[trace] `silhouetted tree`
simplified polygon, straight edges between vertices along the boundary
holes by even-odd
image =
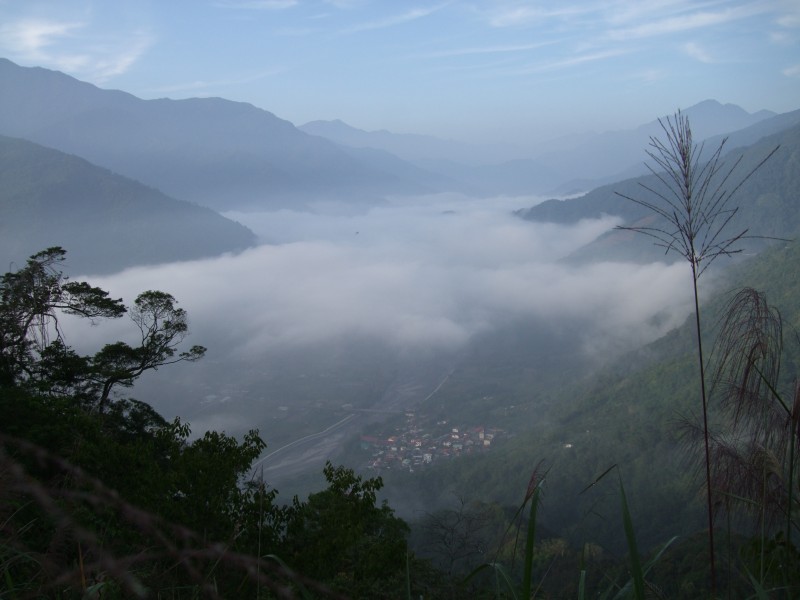
[[[111,299],[106,291],[83,282],[69,282],[58,267],[67,253],[57,246],[31,256],[24,268],[0,277],[0,385],[21,385],[40,392],[71,396],[91,404],[101,413],[106,410],[112,390],[118,385],[130,386],[143,372],[181,361],[195,361],[203,356],[206,348],[193,345],[189,350],[178,353],[177,349],[188,333],[187,312],[175,306],[176,300],[169,294],[158,291],[146,291],[137,297],[132,308],[128,311],[120,299]],[[74,315],[90,319],[122,317],[127,312],[141,334],[138,347],[122,342],[109,343],[93,356],[80,356],[65,343],[59,324],[60,314]]]

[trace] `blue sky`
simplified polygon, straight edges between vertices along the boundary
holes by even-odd
[[[739,1],[627,0],[532,2],[489,0],[431,2],[396,0],[152,0],[78,1],[0,0],[0,55],[23,65],[56,69],[105,88],[122,89],[143,98],[215,96],[252,103],[298,125],[311,120],[339,118],[359,128],[430,134],[468,141],[538,142],[560,134],[630,128],[709,98],[738,104],[750,112],[764,108],[780,112],[800,108],[800,3],[796,0]]]

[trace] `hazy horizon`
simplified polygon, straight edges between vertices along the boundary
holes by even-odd
[[[549,7],[516,0],[393,4],[366,0],[214,0],[196,3],[55,1],[0,4],[0,54],[24,66],[40,66],[61,71],[104,88],[121,89],[143,98],[213,96],[252,103],[300,126],[308,121],[340,119],[360,129],[425,134],[471,142],[534,144],[562,135],[631,128],[707,99],[736,104],[751,112],[763,109],[781,112],[795,109],[800,93],[800,6],[788,0],[709,2],[674,0],[632,4],[621,0],[602,4],[581,0]]]

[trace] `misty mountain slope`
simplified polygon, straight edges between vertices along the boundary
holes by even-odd
[[[124,92],[104,90],[51,70],[20,67],[5,59],[0,60],[0,134],[24,138],[80,157],[155,187],[172,196],[217,208],[295,206],[320,197],[372,202],[377,194],[421,193],[420,185],[364,164],[329,141],[299,131],[292,124],[252,105],[215,98],[179,100],[142,100]]]
[[[631,130],[611,131],[585,137],[578,142],[553,152],[544,152],[535,157],[537,161],[555,171],[569,173],[569,179],[597,179],[622,173],[642,162],[642,149],[647,146],[650,136],[659,136],[662,131],[657,119]],[[722,104],[715,100],[707,100],[687,108],[681,112],[691,120],[696,141],[742,129],[775,115],[769,111],[759,111],[752,114],[733,104]]]
[[[536,160],[528,158],[521,158],[492,164],[470,165],[451,161],[437,160],[420,161],[420,165],[469,184],[474,193],[487,197],[500,195],[515,196],[540,196],[563,183],[568,175],[564,172],[545,165]]]
[[[725,138],[726,142],[725,147],[729,150],[749,146],[758,142],[768,136],[776,134],[800,124],[800,109],[772,116],[745,128],[728,133],[716,135],[703,140],[706,154],[716,148]]]
[[[708,109],[696,113],[689,109],[684,113],[694,115],[692,119],[700,119],[698,126],[699,133],[718,130],[723,131],[705,138],[698,135],[694,137],[702,146],[704,155],[708,156],[727,138],[726,149],[729,151],[734,148],[752,145],[765,137],[787,129],[800,122],[800,110],[775,115],[769,111],[760,111],[751,115],[749,119],[738,119],[730,123],[720,124],[720,119],[708,114]],[[550,195],[574,195],[575,190],[590,190],[626,179],[639,177],[648,174],[644,161],[645,156],[643,152],[640,160],[629,165],[626,169],[603,177],[592,179],[585,178],[568,181],[553,189]],[[643,148],[649,147],[649,137],[663,137],[663,131],[656,122],[648,126],[649,133],[646,139],[642,136]],[[726,130],[726,126],[736,126],[757,118],[756,122],[741,129]],[[717,124],[716,128],[709,128],[705,125],[705,119]],[[732,105],[726,105],[722,108],[733,107],[735,113],[740,113],[741,109]],[[708,101],[702,105],[722,106],[712,101]],[[695,122],[692,120],[693,132]]]
[[[331,121],[315,121],[299,126],[302,130],[350,148],[380,150],[409,161],[425,172],[438,174],[445,189],[479,196],[508,195],[527,195],[543,193],[563,182],[565,175],[528,158],[518,158],[526,153],[523,149],[504,146],[478,146],[429,136],[410,134],[398,134],[387,131],[365,131],[351,126],[339,120]]]
[[[739,212],[729,225],[729,231],[748,229],[749,235],[784,238],[791,237],[800,225],[800,200],[797,195],[800,184],[800,124],[762,138],[756,143],[745,148],[734,148],[725,157],[725,164],[732,166],[741,157],[741,163],[731,181],[738,181],[770,153],[777,146],[781,147],[737,192],[731,204],[739,207]],[[519,213],[522,218],[534,221],[572,223],[583,219],[611,215],[620,217],[626,225],[658,224],[647,209],[616,194],[646,199],[654,197],[641,186],[662,187],[655,177],[650,175],[601,187],[578,198],[566,200],[550,200]],[[663,257],[663,248],[655,247],[649,239],[631,232],[614,230],[605,234],[573,255],[575,260],[630,260],[632,256],[645,261]],[[751,252],[763,247],[763,241],[749,240],[743,246]]]
[[[341,145],[356,148],[371,148],[388,152],[404,160],[422,166],[440,161],[456,162],[471,166],[494,163],[519,157],[525,151],[510,145],[477,145],[428,135],[395,133],[385,130],[367,131],[353,127],[340,120],[325,121],[319,120],[300,125],[299,129],[307,133],[325,138]]]
[[[27,257],[47,247],[58,245],[67,249],[69,271],[102,273],[115,271],[132,266],[208,257],[241,250],[255,243],[255,236],[250,230],[206,208],[170,198],[159,191],[73,156],[23,140],[0,136],[0,249],[3,269],[23,263]]]
[[[460,170],[454,165],[440,164],[440,171],[470,182],[483,181],[500,193],[519,195],[530,194],[567,195],[645,174],[647,170],[642,163],[642,149],[648,144],[650,136],[658,136],[662,131],[657,119],[635,129],[580,136],[568,140],[554,141],[555,148],[530,158],[507,161],[493,165]],[[697,125],[695,133],[698,140],[714,135],[725,134],[750,126],[756,131],[759,124],[777,118],[768,110],[751,114],[732,104],[723,105],[715,100],[708,100],[682,111]],[[798,121],[786,119],[781,127],[776,121],[772,130],[764,128],[762,135],[741,136],[739,145],[746,145]]]
[[[401,159],[393,154],[383,150],[367,147],[343,147],[344,151],[362,163],[376,170],[408,182],[408,192],[413,191],[413,185],[417,186],[416,194],[429,194],[444,190],[463,193],[469,195],[474,193],[472,186],[434,170],[427,170],[407,161]]]
[[[543,524],[578,548],[588,540],[618,554],[627,551],[619,516],[619,499],[614,478],[586,490],[610,466],[618,464],[634,518],[639,546],[644,552],[659,546],[675,535],[687,536],[703,528],[703,504],[691,454],[687,454],[681,432],[681,421],[696,417],[699,409],[699,387],[693,318],[689,317],[681,327],[584,378],[564,377],[557,387],[503,399],[505,408],[513,404],[516,436],[486,455],[451,461],[414,476],[386,475],[389,500],[396,506],[401,498],[420,507],[440,505],[454,494],[465,499],[493,500],[512,506],[520,504],[531,472],[541,459],[548,471],[544,502],[538,514]],[[748,285],[765,292],[770,303],[781,311],[787,332],[800,324],[800,245],[793,243],[776,246],[728,271],[725,281],[716,287],[717,292],[702,308],[707,352],[711,352],[718,318],[734,291]],[[783,361],[781,391],[788,394],[800,369],[800,343],[787,335]],[[500,385],[509,390],[528,376],[520,369],[508,369],[496,383],[483,374],[483,389],[490,390]],[[488,405],[485,419],[491,419]]]
[[[364,131],[337,120],[333,121],[314,121],[301,126],[302,131],[325,138],[359,153],[374,152],[388,153],[408,161],[423,173],[428,174],[425,181],[435,183],[439,188],[475,196],[518,195],[528,195],[542,193],[556,186],[563,181],[564,176],[529,159],[515,157],[525,153],[521,148],[479,146],[428,136],[409,134],[397,134],[387,131]]]
[[[387,131],[364,131],[338,121],[314,121],[301,126],[302,130],[349,147],[382,149],[412,162],[424,169],[437,172],[453,180],[465,182],[471,186],[472,193],[485,196],[496,195],[523,195],[556,193],[565,195],[617,181],[622,178],[639,176],[645,172],[641,163],[642,151],[651,136],[662,132],[657,119],[633,129],[575,136],[552,141],[552,147],[538,152],[518,148],[496,147],[478,147],[428,136],[392,133]],[[739,130],[771,119],[775,114],[767,110],[750,114],[736,105],[707,100],[682,111],[697,125],[695,133],[698,140]]]

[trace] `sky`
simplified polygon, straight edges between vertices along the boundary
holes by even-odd
[[[360,129],[427,134],[469,142],[535,143],[566,134],[631,128],[710,98],[739,105],[749,112],[765,109],[781,112],[797,109],[800,102],[800,3],[795,0],[570,0],[543,2],[508,0],[423,1],[389,0],[53,0],[0,0],[0,55],[22,65],[56,69],[104,88],[121,89],[142,98],[213,96],[252,103],[298,125],[317,119],[340,119]]]

